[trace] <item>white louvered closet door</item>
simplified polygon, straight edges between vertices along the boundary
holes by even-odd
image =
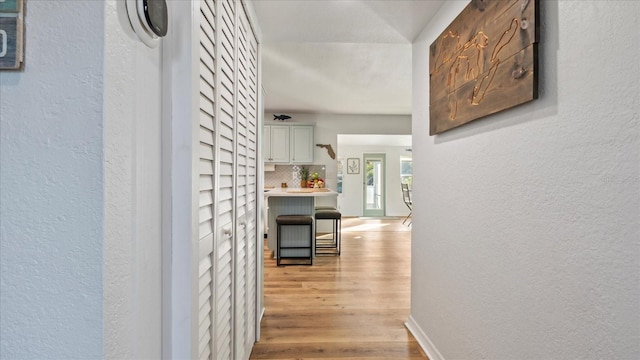
[[[217,255],[215,288],[217,292],[215,303],[216,311],[214,359],[232,359],[234,355],[234,318],[235,306],[234,302],[235,260],[235,243],[234,236],[236,213],[236,153],[236,80],[235,57],[236,49],[235,42],[236,2],[232,0],[218,0],[217,5],[217,19],[218,29],[216,46],[218,50],[218,122],[218,151],[219,157],[218,192],[217,203],[219,208],[217,216],[219,236],[216,240]]]
[[[200,115],[199,172],[200,177],[198,250],[197,353],[192,358],[209,359],[248,359],[256,337],[258,248],[257,215],[257,176],[258,68],[257,41],[242,3],[234,0],[200,0]]]
[[[249,239],[248,258],[249,263],[248,270],[248,286],[249,298],[253,299],[252,303],[248,306],[249,329],[253,330],[250,337],[248,346],[252,348],[256,340],[256,330],[259,326],[258,317],[258,261],[263,259],[257,247],[262,246],[262,231],[258,229],[258,194],[262,195],[262,188],[258,193],[258,180],[257,176],[258,162],[258,95],[259,88],[258,83],[258,44],[255,34],[252,29],[249,29],[249,58],[248,79],[249,83],[248,106],[248,166],[247,217]]]
[[[257,109],[258,89],[258,76],[257,39],[248,19],[247,13],[243,11],[240,18],[241,30],[246,32],[247,45],[246,50],[246,70],[247,92],[246,104],[247,110],[247,184],[246,197],[247,247],[247,253],[246,288],[247,298],[252,300],[245,305],[248,332],[244,347],[250,352],[256,340],[257,312],[257,282],[258,240],[263,238],[258,237],[257,220],[257,153],[258,113]]]
[[[213,349],[213,314],[212,309],[214,292],[214,245],[215,223],[214,219],[215,209],[215,145],[215,96],[216,92],[215,63],[215,3],[211,0],[201,1],[200,24],[200,85],[199,172],[199,206],[198,279],[198,353],[199,359],[210,359]]]
[[[255,206],[255,176],[250,179],[250,171],[255,171],[255,129],[251,128],[254,116],[250,110],[250,89],[249,70],[250,66],[249,35],[253,33],[249,26],[249,22],[243,7],[238,6],[237,44],[237,159],[237,196],[236,209],[238,216],[238,223],[236,239],[235,316],[235,359],[245,359],[249,357],[255,338],[255,310],[255,285],[250,282],[256,277],[250,273],[255,271],[255,266],[252,270],[250,265],[255,263],[251,257],[255,255],[255,226],[252,219],[251,202]]]
[[[247,295],[246,288],[247,254],[246,210],[247,138],[247,128],[246,103],[247,91],[246,86],[245,55],[243,50],[246,46],[245,35],[240,27],[237,33],[237,74],[237,164],[237,194],[236,209],[238,216],[238,231],[236,237],[236,266],[235,289],[235,359],[244,359],[246,352],[244,346],[247,336],[246,299]]]

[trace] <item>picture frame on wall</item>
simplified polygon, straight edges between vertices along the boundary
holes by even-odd
[[[538,82],[539,72],[538,49],[540,40],[540,0],[472,0],[429,47],[429,115],[430,127],[429,134],[433,136],[476,120],[534,100],[538,98]]]
[[[359,174],[360,172],[360,159],[358,158],[348,158],[347,161],[347,174]]]

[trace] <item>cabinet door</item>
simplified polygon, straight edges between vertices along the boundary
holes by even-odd
[[[263,128],[263,153],[264,161],[267,162],[271,162],[271,131],[271,126],[265,125]]]
[[[290,142],[289,135],[289,126],[272,125],[270,128],[270,150],[270,157],[266,159],[269,162],[285,163],[289,163],[290,159],[290,151],[289,146]]]
[[[291,138],[291,163],[312,163],[313,161],[314,141],[313,132],[313,126],[292,125],[290,130]]]

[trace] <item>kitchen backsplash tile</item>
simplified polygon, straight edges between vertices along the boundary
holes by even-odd
[[[287,183],[287,186],[296,188],[300,186],[300,179],[299,170],[303,165],[275,165],[275,171],[265,171],[264,181],[265,187],[281,187],[281,183]],[[317,172],[323,180],[325,177],[325,166],[321,165],[304,165],[309,169],[309,173]]]

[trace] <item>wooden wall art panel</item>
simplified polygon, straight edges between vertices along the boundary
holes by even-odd
[[[538,97],[538,49],[539,7],[538,0],[473,0],[430,46],[430,135],[435,135],[477,119],[532,100]]]

